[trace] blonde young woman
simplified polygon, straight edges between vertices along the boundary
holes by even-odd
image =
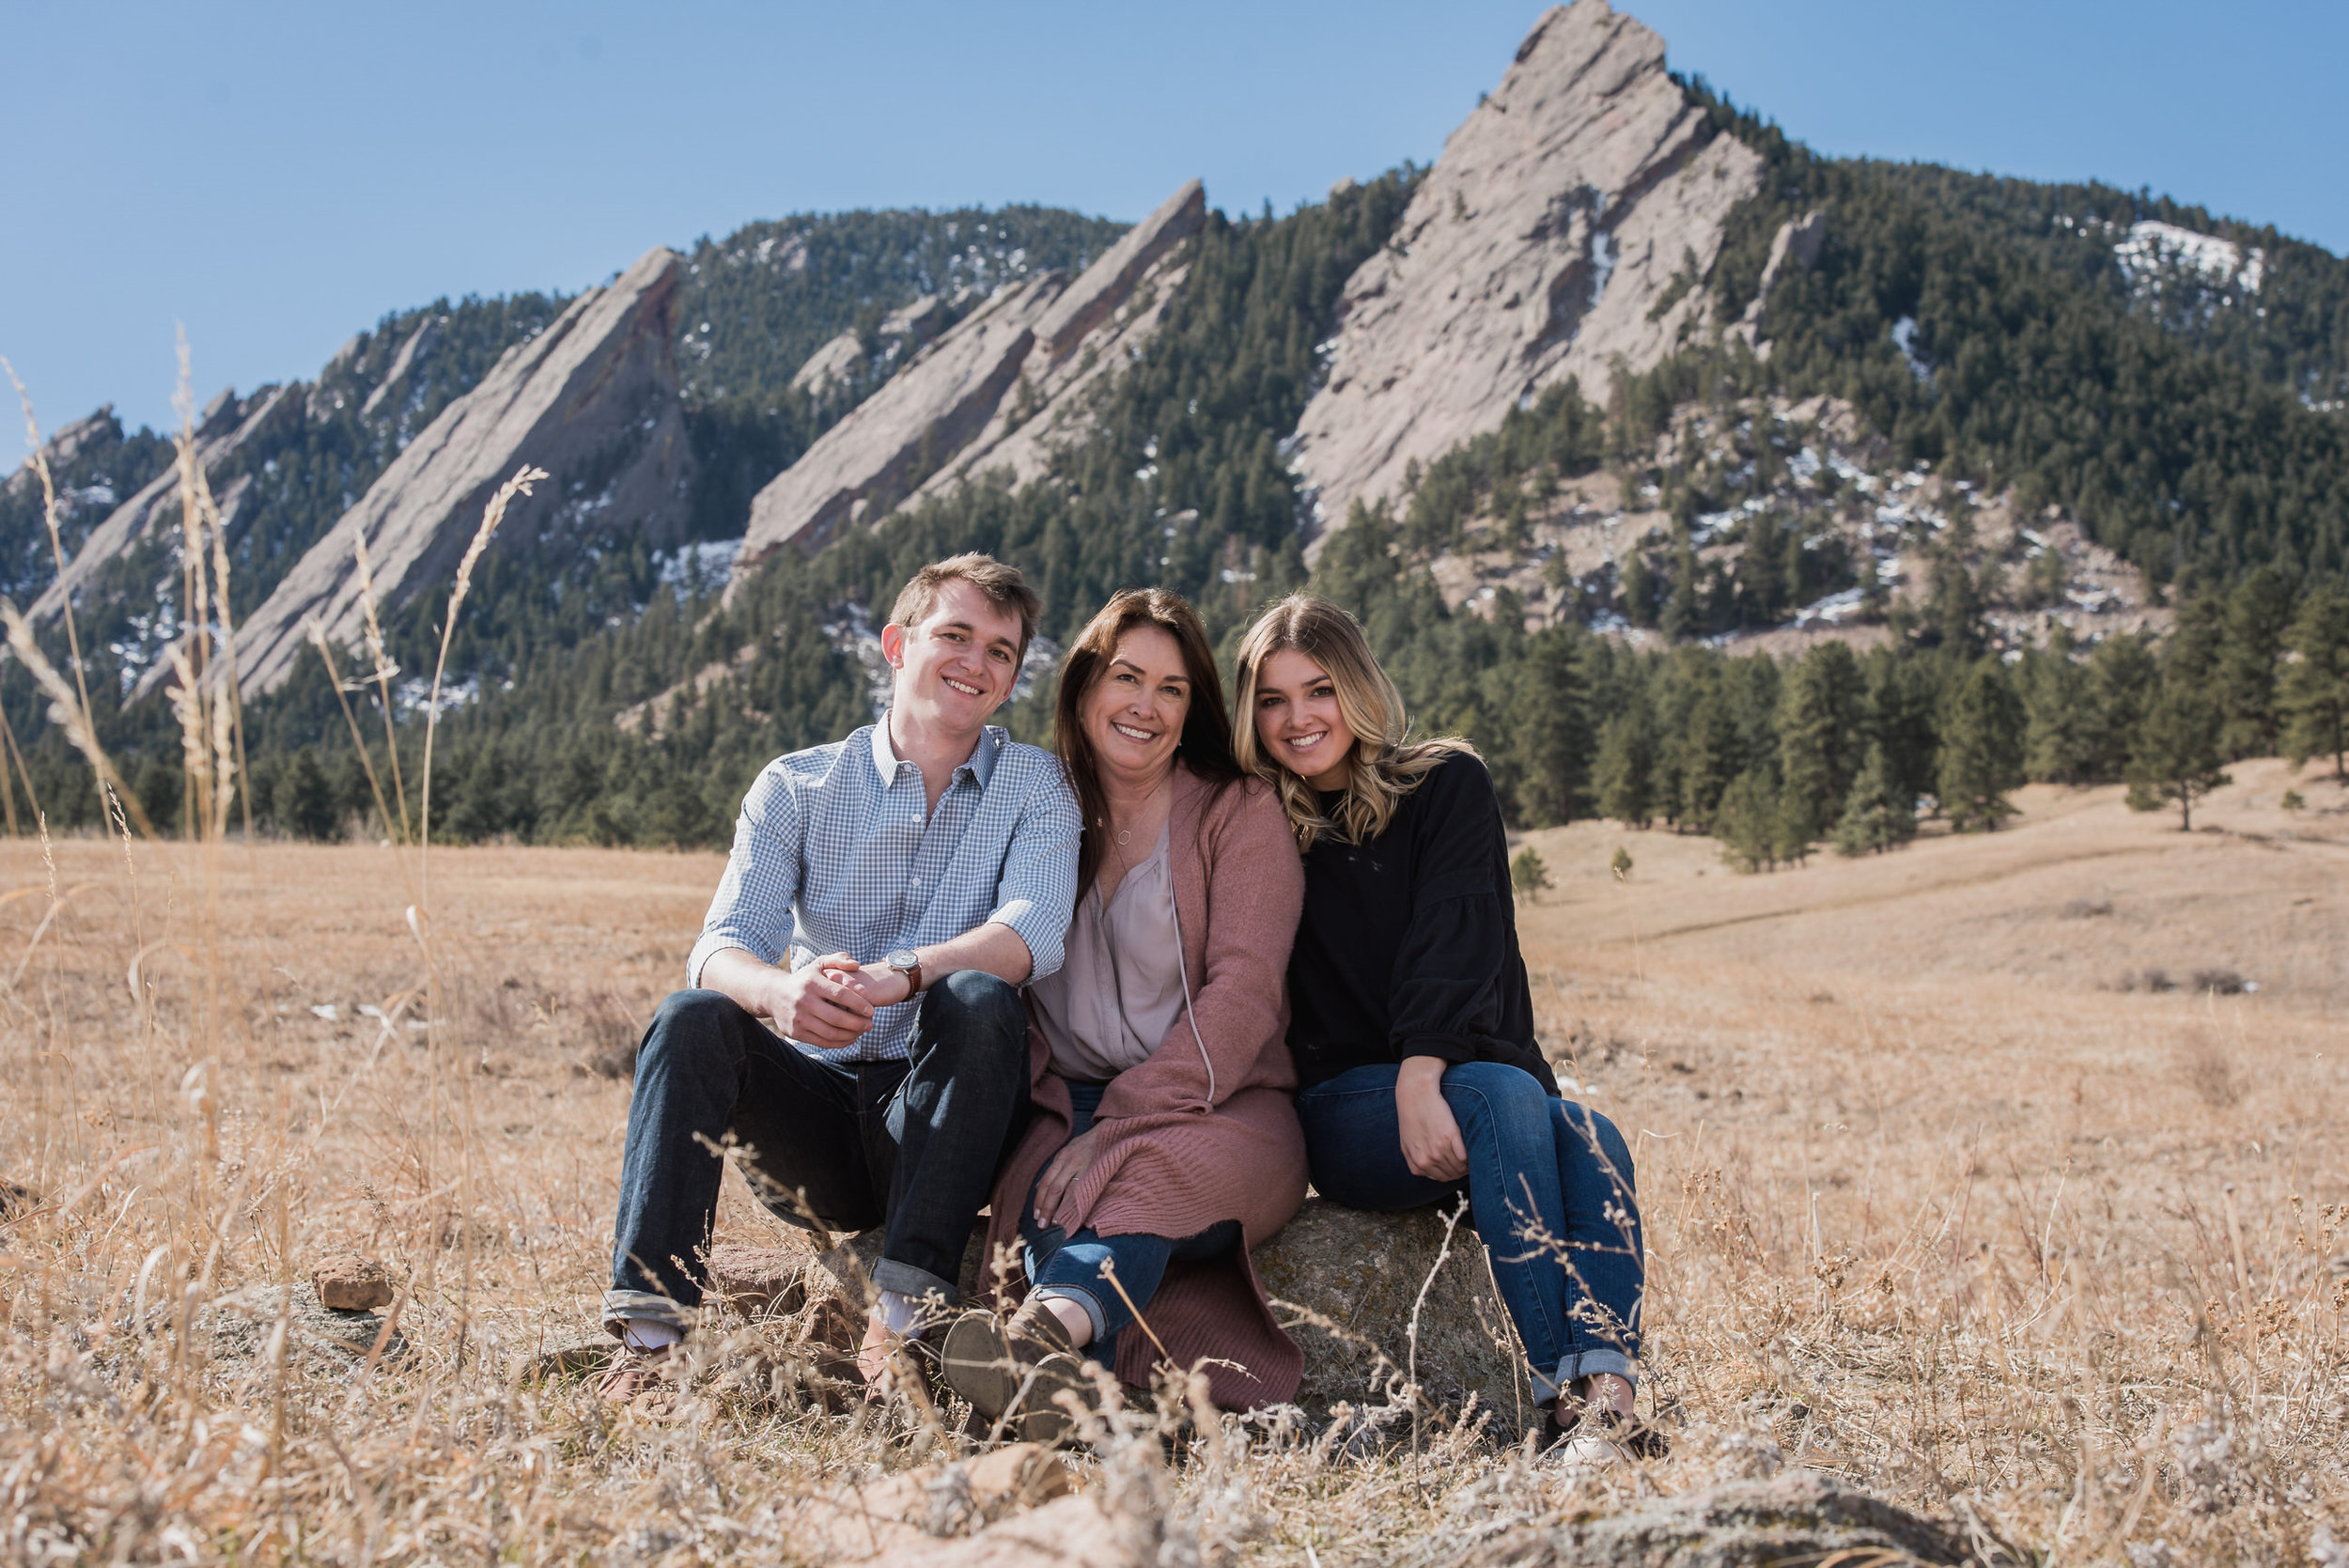
[[[1585,1460],[1662,1452],[1661,1436],[1633,1417],[1643,1257],[1629,1149],[1609,1120],[1564,1101],[1535,1039],[1529,982],[1517,938],[1501,815],[1491,779],[1474,751],[1458,739],[1407,742],[1403,702],[1351,616],[1329,603],[1299,594],[1278,602],[1248,631],[1239,652],[1237,759],[1279,792],[1306,864],[1305,908],[1288,968],[1292,1012],[1288,1039],[1301,1084],[1297,1101],[1315,1189],[1340,1204],[1385,1212],[1466,1197],[1523,1346],[1552,1444]]]

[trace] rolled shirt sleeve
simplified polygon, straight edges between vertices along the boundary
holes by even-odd
[[[687,965],[687,985],[698,988],[705,965],[714,954],[730,948],[745,950],[767,964],[781,963],[793,928],[793,906],[800,893],[803,871],[803,821],[792,777],[778,764],[768,766],[744,798],[726,867]]]
[[[1064,962],[1066,939],[1073,912],[1082,817],[1075,796],[1064,780],[1054,779],[1050,786],[1035,790],[1025,804],[1005,854],[995,904],[987,922],[1006,925],[1021,938],[1031,955],[1029,984],[1056,972]]]

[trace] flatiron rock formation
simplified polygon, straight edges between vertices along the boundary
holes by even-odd
[[[546,332],[507,350],[490,373],[415,437],[349,513],[298,562],[239,631],[239,665],[248,696],[282,686],[304,653],[307,625],[315,616],[334,646],[358,643],[364,624],[351,543],[354,529],[366,535],[379,601],[392,610],[426,584],[445,580],[477,529],[489,496],[521,466],[534,463],[553,476],[510,508],[501,533],[529,541],[592,527],[605,515],[640,531],[651,549],[675,543],[684,524],[691,461],[678,397],[672,316],[681,258],[657,246],[607,287],[583,293]]]
[[[1572,376],[1597,401],[1615,365],[1645,370],[1687,337],[1713,330],[1702,280],[1712,269],[1729,210],[1758,188],[1760,157],[1729,135],[1707,138],[1706,121],[1666,73],[1664,40],[1603,0],[1579,0],[1546,13],[1530,32],[1500,85],[1453,134],[1408,209],[1392,243],[1361,266],[1346,286],[1327,382],[1300,417],[1297,458],[1327,525],[1341,525],[1352,502],[1398,496],[1410,461],[1425,463],[1500,421],[1521,398]]]
[[[1001,291],[934,341],[757,494],[735,570],[738,581],[787,543],[812,553],[852,523],[876,521],[917,491],[940,489],[982,472],[1004,468],[1019,482],[1041,474],[1054,444],[1081,433],[1082,393],[1124,364],[1162,319],[1188,263],[1188,241],[1205,224],[1204,190],[1192,179],[1071,281],[1054,272]]]

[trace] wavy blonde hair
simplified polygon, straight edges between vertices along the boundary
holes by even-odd
[[[1378,664],[1360,626],[1348,613],[1327,601],[1300,592],[1271,605],[1247,631],[1238,649],[1234,751],[1240,767],[1265,780],[1277,792],[1303,851],[1326,834],[1357,846],[1383,833],[1401,804],[1428,774],[1455,753],[1476,754],[1469,742],[1456,737],[1408,740],[1408,719],[1400,692]],[[1272,655],[1286,649],[1313,660],[1330,679],[1342,716],[1355,738],[1347,784],[1334,812],[1324,815],[1315,791],[1304,780],[1266,754],[1256,730],[1258,681],[1263,663]]]

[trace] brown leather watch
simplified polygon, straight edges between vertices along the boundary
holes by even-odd
[[[916,953],[910,949],[893,951],[885,955],[883,960],[884,966],[907,976],[909,989],[907,1000],[910,1001],[921,994],[923,987],[922,967]]]

